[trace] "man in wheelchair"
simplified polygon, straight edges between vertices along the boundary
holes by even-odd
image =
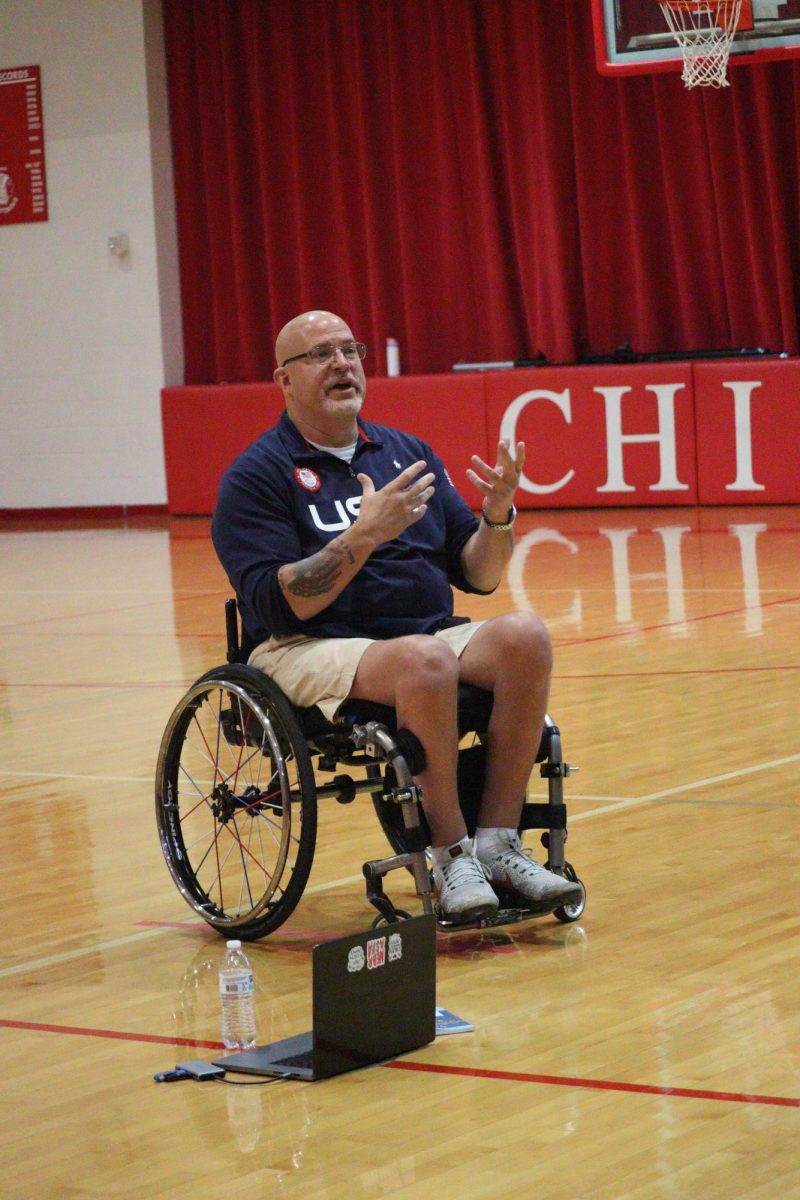
[[[366,383],[362,362],[366,350],[338,315],[311,310],[292,319],[277,336],[275,377],[287,404],[282,418],[235,461],[222,480],[212,524],[213,543],[237,596],[249,663],[270,675],[296,706],[318,706],[330,720],[348,699],[367,700],[396,708],[398,725],[412,731],[425,749],[426,765],[418,777],[431,836],[434,889],[440,916],[457,924],[493,915],[500,904],[492,883],[515,891],[535,905],[556,908],[581,899],[575,882],[545,869],[521,851],[517,828],[545,717],[552,664],[550,637],[540,619],[521,611],[478,622],[453,623],[453,588],[486,595],[496,589],[513,548],[514,497],[524,462],[524,445],[500,441],[494,467],[473,455],[468,477],[483,497],[480,521],[456,491],[439,457],[416,437],[361,420]],[[474,844],[468,837],[457,796],[457,689],[462,681],[494,693],[487,735],[485,780]]]

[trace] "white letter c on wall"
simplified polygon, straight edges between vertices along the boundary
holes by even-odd
[[[524,392],[514,399],[505,412],[501,421],[500,434],[501,439],[506,439],[513,444],[516,440],[516,427],[520,414],[527,405],[537,400],[547,400],[555,404],[561,411],[567,423],[571,423],[570,393],[568,388],[561,392],[536,389]],[[534,494],[547,494],[555,492],[565,487],[574,476],[574,470],[570,469],[560,480],[551,484],[539,484],[532,481],[523,473],[519,485],[522,490]]]

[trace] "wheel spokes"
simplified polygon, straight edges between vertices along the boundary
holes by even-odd
[[[266,908],[273,896],[282,896],[281,879],[288,863],[291,868],[301,840],[291,828],[293,801],[301,798],[293,753],[283,755],[272,718],[259,713],[240,695],[220,685],[201,694],[187,723],[175,778],[179,828],[184,852],[201,891],[204,909],[209,903],[234,922],[255,916]]]

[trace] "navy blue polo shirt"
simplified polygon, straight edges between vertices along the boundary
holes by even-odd
[[[271,636],[299,632],[318,637],[363,636],[378,639],[436,631],[453,612],[452,585],[466,592],[479,592],[465,579],[460,552],[480,523],[453,486],[440,459],[427,444],[410,435],[359,420],[359,439],[351,464],[308,444],[284,412],[278,424],[260,437],[235,460],[222,479],[211,528],[214,547],[236,593],[241,611],[245,646],[251,647]],[[295,617],[276,579],[280,566],[312,556],[357,520],[362,490],[356,474],[368,474],[378,491],[417,460],[424,460],[435,476],[435,491],[424,517],[394,539],[378,546],[351,582],[330,605],[305,622]]]

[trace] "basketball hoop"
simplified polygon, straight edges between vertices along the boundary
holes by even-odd
[[[731,46],[740,21],[742,0],[659,0],[660,7],[682,52],[684,64],[682,78],[687,88],[698,86],[728,87],[727,69]]]

